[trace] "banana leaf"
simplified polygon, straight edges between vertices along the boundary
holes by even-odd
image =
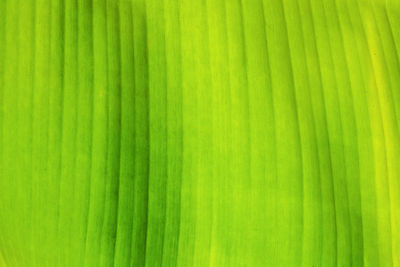
[[[17,267],[143,266],[290,267],[368,266],[373,267],[400,266],[400,2],[396,0],[23,0],[0,0],[0,266]]]

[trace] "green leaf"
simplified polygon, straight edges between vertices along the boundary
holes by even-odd
[[[2,0],[0,4],[0,266],[64,266],[68,267],[89,266],[272,266],[276,267],[347,266],[400,266],[400,56],[400,2],[393,0],[38,0]]]

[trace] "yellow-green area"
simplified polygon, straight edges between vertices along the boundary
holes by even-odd
[[[188,267],[265,267],[397,267],[400,263],[400,0],[0,0],[0,267],[101,267],[105,266]]]

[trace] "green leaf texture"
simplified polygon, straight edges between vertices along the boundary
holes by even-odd
[[[261,267],[400,266],[400,1],[394,0],[0,0],[0,266],[15,267],[170,266]]]

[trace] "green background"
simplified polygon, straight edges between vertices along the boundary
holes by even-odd
[[[400,57],[400,2],[395,0],[33,0],[0,0],[0,266],[18,267],[78,266],[217,266],[325,267],[334,266],[400,266]]]

